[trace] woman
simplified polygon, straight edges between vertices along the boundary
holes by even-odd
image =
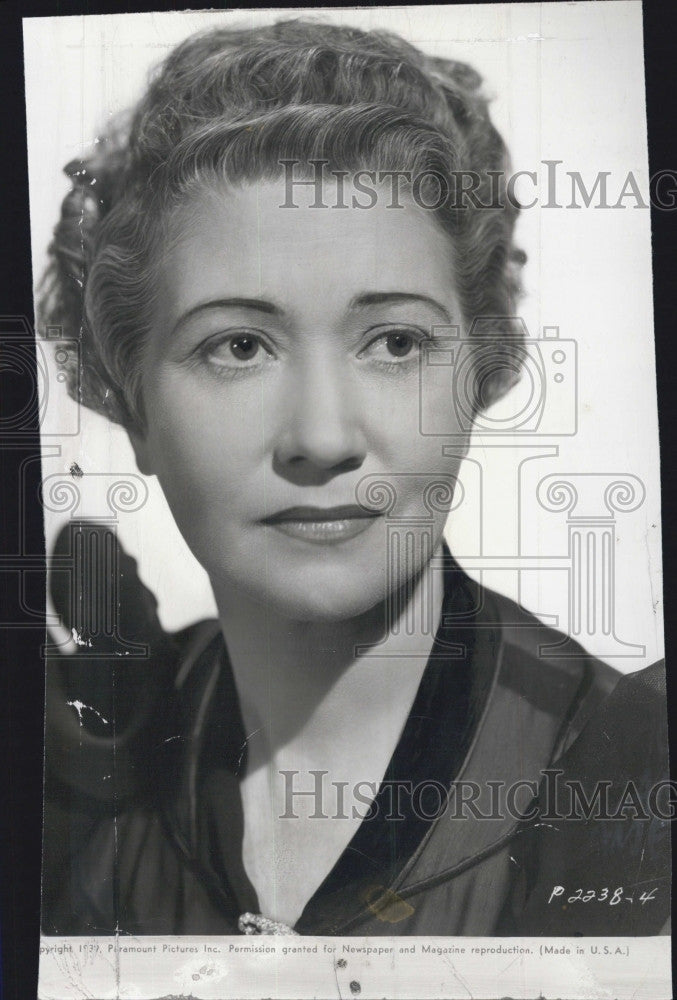
[[[121,778],[119,735],[111,750],[115,766],[96,791],[62,772],[58,779],[77,791],[82,821],[57,865],[68,872],[43,915],[46,933],[224,934],[242,932],[326,934],[487,934],[538,931],[541,900],[530,892],[543,881],[520,818],[548,767],[569,748],[618,678],[614,670],[584,655],[552,665],[537,650],[553,638],[534,618],[466,578],[444,546],[443,532],[470,429],[454,402],[453,366],[422,364],[426,347],[481,318],[514,315],[523,255],[512,245],[516,206],[495,193],[508,164],[505,146],[491,124],[477,74],[464,64],[427,57],[396,37],[303,22],[287,22],[254,31],[219,30],[191,38],[170,55],[128,123],[108,135],[93,158],[67,167],[74,183],[55,233],[42,311],[43,322],[81,331],[82,401],[127,428],[141,472],[157,476],[182,534],[210,577],[220,617],[153,651],[166,687],[147,710],[146,739],[133,744]],[[497,400],[513,385],[523,350],[518,327],[505,318],[487,325],[496,348],[468,400],[473,413]],[[442,410],[451,414],[447,437],[421,435],[420,428]],[[516,810],[491,796],[517,786],[533,790]],[[475,200],[463,197],[463,176],[472,176]]]

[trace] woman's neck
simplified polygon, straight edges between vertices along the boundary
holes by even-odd
[[[432,646],[442,606],[443,582],[439,561],[432,559],[409,586],[403,600],[384,602],[359,617],[335,622],[296,621],[279,615],[229,588],[215,594],[232,667],[248,744],[248,773],[274,760],[281,768],[287,761],[310,768],[334,765],[343,748],[364,747],[365,742],[383,742],[393,748],[410,709]],[[386,627],[388,606],[398,608],[397,620]],[[419,623],[433,621],[432,633],[426,634]]]

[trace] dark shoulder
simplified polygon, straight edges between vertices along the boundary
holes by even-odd
[[[513,854],[518,860],[526,889],[505,931],[513,934],[590,935],[650,935],[664,933],[670,917],[671,820],[674,809],[669,774],[664,662],[621,677],[555,765],[546,791],[543,786],[539,794],[540,807],[548,809],[547,823],[541,813],[517,838]],[[580,903],[581,887],[587,895],[588,903]]]
[[[175,783],[175,770],[186,742],[191,712],[183,688],[199,689],[203,681],[201,666],[204,653],[219,633],[218,621],[206,619],[148,645],[149,656],[139,661],[87,657],[87,648],[77,657],[52,658],[47,666],[47,685],[42,912],[44,933],[87,933],[87,927],[106,925],[105,908],[97,895],[97,883],[113,884],[113,847],[132,872],[141,858],[155,860],[143,868],[151,872],[169,871],[176,861],[174,846],[167,840],[160,819],[159,801]],[[91,916],[83,925],[79,915],[87,909]],[[78,907],[71,901],[81,897]],[[62,900],[70,901],[66,910]]]
[[[545,624],[532,613],[508,597],[486,588],[482,588],[485,613],[495,620],[501,631],[501,680],[518,694],[548,711],[563,712],[563,726],[558,753],[565,752],[621,680],[621,673],[586,650],[579,642],[562,632]]]

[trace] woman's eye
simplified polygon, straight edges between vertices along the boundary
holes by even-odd
[[[259,335],[250,331],[242,331],[227,336],[223,336],[209,340],[200,348],[200,353],[205,360],[216,367],[233,369],[237,368],[256,367],[267,357],[272,356],[272,352],[268,349]]]
[[[386,345],[389,352],[394,357],[405,357],[415,348],[415,341],[410,333],[402,332],[388,334],[386,337]]]
[[[390,328],[371,340],[363,352],[376,360],[394,364],[399,360],[406,360],[416,356],[424,335],[420,330],[409,328]]]
[[[230,350],[234,357],[239,360],[246,361],[250,360],[256,356],[259,350],[260,342],[254,337],[248,334],[244,334],[239,336],[231,338],[229,342]]]

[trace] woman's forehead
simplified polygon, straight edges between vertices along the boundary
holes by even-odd
[[[424,294],[453,296],[453,247],[432,214],[403,199],[399,208],[390,207],[385,190],[368,209],[348,204],[343,208],[316,205],[316,193],[310,188],[300,188],[293,207],[285,203],[283,187],[272,180],[237,186],[209,186],[195,192],[173,217],[169,250],[164,256],[164,281],[169,297],[194,297],[196,279],[203,290],[210,286],[240,295],[254,295],[271,288],[292,297],[296,291],[326,296],[338,288],[347,300],[354,298],[356,288],[393,291],[409,289]]]

